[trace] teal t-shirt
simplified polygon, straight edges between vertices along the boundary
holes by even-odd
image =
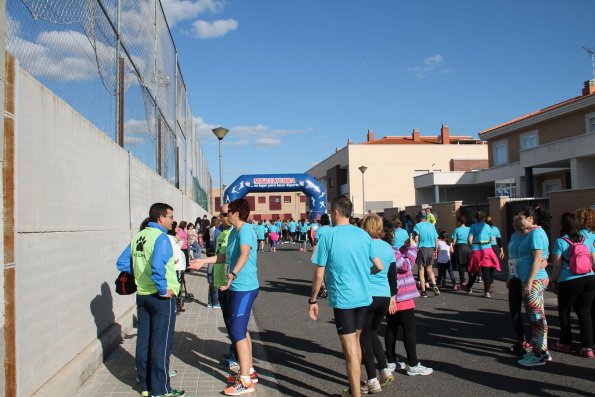
[[[402,228],[396,228],[394,232],[394,237],[392,242],[392,246],[398,249],[400,249],[405,243],[405,242],[409,237],[409,236],[406,230]]]
[[[379,239],[373,239],[372,243],[383,265],[383,269],[381,272],[370,275],[370,288],[372,297],[391,297],[388,280],[388,271],[391,263],[396,261],[393,249],[387,242]],[[370,267],[372,267],[374,263],[370,263]]]
[[[265,238],[266,227],[263,223],[262,225],[258,225],[256,228],[256,233],[258,241],[259,240],[264,240]]]
[[[456,238],[456,244],[468,244],[468,234],[469,236],[470,227],[469,227],[465,225],[461,225],[454,230],[451,237],[453,240],[453,242]]]
[[[279,230],[276,225],[271,224],[268,229],[269,229],[269,233],[278,233],[278,229]]]
[[[328,233],[332,232],[333,228],[327,225],[317,228],[315,236],[316,240],[320,240],[322,237],[324,235]]]
[[[231,284],[230,290],[235,291],[251,291],[259,288],[257,276],[257,244],[256,237],[252,229],[245,224],[239,230],[233,229],[230,234],[229,241],[234,240],[234,245],[231,252],[229,250],[229,244],[227,253],[230,257],[230,272],[233,272],[238,260],[240,256],[240,246],[245,245],[250,246],[250,253],[247,261],[238,274],[237,272],[237,277]]]
[[[518,261],[517,265],[518,269],[519,277],[522,281],[527,281],[531,272],[533,261],[533,251],[538,250],[542,250],[542,258],[545,259],[549,256],[549,241],[547,235],[541,227],[537,227],[527,234],[527,237],[519,244],[518,253]],[[535,280],[548,278],[547,272],[544,268],[540,268],[535,278]]]
[[[307,233],[308,229],[308,223],[300,223],[299,226],[300,233]]]
[[[477,222],[470,226],[469,234],[473,236],[472,250],[476,251],[484,249],[492,249],[490,242],[492,233],[491,227],[484,222]],[[489,244],[479,244],[480,243],[487,243]]]
[[[521,243],[526,237],[527,239],[527,234],[520,235],[516,232],[512,234],[512,235],[507,248],[508,250],[509,274],[509,278],[519,278],[518,269],[518,250]]]
[[[557,238],[554,244],[554,247],[552,253],[554,255],[562,255],[561,270],[558,280],[559,282],[563,282],[587,276],[590,276],[594,274],[593,270],[585,274],[579,275],[572,273],[569,268],[570,244],[561,238]],[[588,247],[591,253],[595,252],[595,248],[592,243],[589,248],[586,237],[584,243]],[[568,235],[562,236],[568,238]]]
[[[595,233],[592,232],[586,229],[584,229],[579,232],[584,235],[586,239],[585,238],[585,243],[589,248],[590,249],[595,247]]]
[[[497,226],[491,226],[491,231],[492,245],[497,245],[497,238],[501,238],[501,234],[500,231]]]
[[[420,222],[416,224],[414,228],[414,232],[418,234],[419,239],[418,248],[435,248],[436,244],[435,241],[438,236],[436,229],[434,225],[426,221],[427,222]]]
[[[365,231],[352,225],[342,225],[333,227],[333,233],[325,233],[319,241],[311,262],[326,269],[325,274],[329,306],[333,308],[348,309],[368,306],[372,301],[370,290],[370,261],[377,257],[371,238]]]
[[[290,221],[292,222],[289,222],[289,231],[292,233],[296,232],[296,223],[294,221]]]

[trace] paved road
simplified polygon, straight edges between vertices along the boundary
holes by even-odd
[[[512,343],[512,330],[509,322],[505,284],[497,282],[493,299],[485,299],[478,294],[469,296],[461,293],[445,291],[441,296],[417,300],[418,357],[424,365],[435,368],[434,374],[426,377],[410,377],[403,373],[398,374],[395,381],[379,395],[391,396],[406,392],[415,395],[468,396],[535,395],[540,396],[595,396],[595,360],[588,360],[574,355],[552,352],[554,361],[544,366],[528,369],[518,366],[515,358],[506,351]],[[259,253],[259,274],[261,289],[253,312],[260,331],[254,334],[255,344],[264,346],[266,358],[255,351],[256,359],[268,359],[281,393],[288,396],[338,396],[347,383],[342,355],[331,312],[325,302],[320,303],[321,313],[318,321],[310,321],[307,311],[313,266],[310,262],[310,253],[297,252],[297,245],[282,245],[277,253]],[[559,330],[554,295],[547,293],[548,319],[551,325],[550,344],[557,339]],[[397,353],[404,354],[402,343],[398,342]],[[274,375],[265,369],[263,375]]]

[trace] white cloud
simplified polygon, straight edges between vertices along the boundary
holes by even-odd
[[[200,20],[193,22],[192,32],[194,36],[201,39],[205,39],[221,37],[231,31],[236,30],[238,26],[238,22],[233,19],[227,19],[225,20],[218,20],[211,22]]]
[[[130,119],[125,121],[124,125],[124,129],[127,134],[138,134],[142,133],[146,134],[149,133],[149,128],[146,120]]]
[[[115,47],[95,41],[95,50],[85,35],[79,31],[69,30],[60,31],[56,30],[42,32],[32,41],[21,38],[21,26],[9,14],[8,18],[7,41],[8,50],[20,61],[24,68],[37,77],[41,77],[63,82],[72,81],[92,80],[100,77],[97,64],[98,59],[100,65],[108,66],[113,65],[115,57]]]
[[[139,137],[137,137],[125,136],[124,140],[125,144],[130,145],[139,145],[143,143],[144,143],[145,140],[143,138]]]
[[[282,138],[289,135],[303,134],[306,131],[287,129],[272,129],[268,126],[264,124],[259,124],[252,126],[241,125],[229,127],[230,131],[225,139],[225,144],[231,146],[247,146],[256,148],[278,146],[282,144]],[[202,117],[194,117],[195,128],[197,129],[199,138],[204,143],[216,143],[216,140],[211,130],[219,125],[207,123]]]
[[[221,11],[224,7],[225,2],[221,0],[162,0],[163,8],[170,27],[172,27],[177,24],[177,22],[184,20],[192,20],[198,15],[207,12],[216,13]]]
[[[444,60],[444,55],[438,54],[433,56],[426,58],[422,61],[423,65],[414,67],[413,71],[418,78],[424,78],[438,67]]]
[[[211,130],[219,126],[212,124],[210,124],[204,121],[204,119],[200,117],[194,116],[193,119],[194,125],[198,134],[199,139],[206,138],[204,137],[214,136]]]

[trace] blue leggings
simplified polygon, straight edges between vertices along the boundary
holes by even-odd
[[[228,292],[229,322],[229,334],[232,343],[236,343],[246,338],[248,324],[250,317],[252,306],[258,294],[259,290],[258,288],[251,291],[235,291],[231,290]]]

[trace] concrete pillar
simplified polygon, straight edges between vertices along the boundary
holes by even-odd
[[[533,174],[533,168],[531,167],[526,167],[525,170],[525,195],[528,197],[533,197],[534,195]]]
[[[434,185],[434,203],[439,203],[440,201],[439,187],[438,185]]]

